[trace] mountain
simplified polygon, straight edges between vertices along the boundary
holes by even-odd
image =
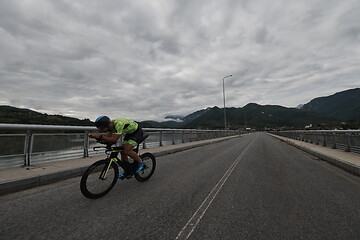
[[[259,129],[266,128],[277,128],[281,127],[290,128],[303,128],[310,125],[310,124],[316,128],[360,128],[360,88],[356,88],[341,92],[329,96],[316,98],[302,106],[300,105],[296,108],[289,108],[273,105],[260,105],[251,103],[242,108],[226,108],[227,122],[232,129],[248,127],[254,127]],[[183,127],[190,128],[208,128],[213,129],[220,128],[224,128],[224,124],[223,109],[215,107],[203,112],[190,122],[185,123]],[[341,123],[342,120],[347,123]]]
[[[19,124],[33,124],[56,125],[62,125],[85,126],[91,126],[94,124],[88,119],[80,120],[80,119],[58,115],[50,115],[41,113],[27,109],[19,108],[8,106],[0,105],[0,123]]]
[[[304,105],[305,104],[300,104],[294,108],[298,109],[302,109],[302,108]]]
[[[203,109],[190,114],[186,116],[174,115],[169,115],[164,118],[167,119],[171,119],[170,121],[156,122],[158,121],[147,120],[140,123],[141,127],[164,128],[183,128],[188,124],[193,121],[204,113],[212,109],[210,108],[206,108],[208,109]]]
[[[179,127],[181,124],[181,122],[175,121],[168,121],[160,122],[149,120],[144,120],[146,121],[138,122],[141,127],[144,128],[179,128]]]
[[[170,119],[176,121],[182,121],[184,118],[184,116],[178,115],[169,115],[164,118],[166,119]]]
[[[317,113],[304,110],[273,105],[260,105],[253,103],[251,103],[242,108],[226,108],[227,122],[228,126],[232,129],[235,129],[249,127],[254,127],[258,129],[283,127],[288,128],[303,128],[307,125],[313,125],[334,124],[337,122],[336,118]],[[196,119],[185,125],[186,128],[199,128],[220,129],[224,129],[224,113],[222,108],[215,107],[205,112]]]
[[[213,108],[208,107],[208,108],[200,110],[199,110],[184,117],[183,122],[184,120],[184,124],[182,125],[185,125],[190,122],[196,119],[201,116],[205,113],[211,110]]]
[[[311,125],[315,128],[329,129],[338,128],[342,128],[346,129],[351,128],[360,128],[360,88],[340,92],[327,97],[316,98],[303,106],[299,109],[295,108],[290,108],[274,105],[259,105],[255,103],[250,103],[242,108],[226,108],[226,113],[228,126],[232,129],[236,129],[249,127],[258,129],[275,128],[287,128],[291,129],[296,128],[302,129],[306,126]],[[172,119],[177,121],[167,121],[163,122],[149,121],[140,122],[140,126],[148,128],[191,128],[214,129],[224,129],[224,108],[215,107],[203,109],[190,114],[184,117],[174,115],[167,116],[167,119]],[[94,124],[88,119],[81,120],[74,118],[66,117],[58,115],[49,115],[36,112],[28,109],[24,109],[7,106],[0,106],[0,123],[39,124],[90,126]]]
[[[301,109],[304,110],[316,112],[328,115],[336,118],[343,121],[349,121],[360,120],[360,88],[352,89],[336,93],[330,96],[316,98],[312,100],[308,103],[304,105]]]
[[[176,121],[179,122],[179,119],[181,123],[184,123],[179,125],[184,125],[189,122],[190,122],[200,116],[207,111],[211,109],[212,108],[206,108],[208,109],[203,109],[190,114],[184,117],[185,116],[175,115],[170,115],[165,117],[165,119],[171,119]]]

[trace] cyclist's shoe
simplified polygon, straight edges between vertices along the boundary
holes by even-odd
[[[138,167],[135,172],[136,174],[140,172],[143,168],[144,166],[144,162],[143,162],[139,164],[138,163]]]
[[[126,176],[125,172],[123,172],[118,175],[118,179],[124,180],[126,177]]]

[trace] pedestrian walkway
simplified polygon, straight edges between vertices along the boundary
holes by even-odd
[[[268,134],[298,148],[311,154],[321,159],[329,162],[339,167],[356,175],[360,176],[360,154],[351,152],[346,152],[342,150],[338,149],[333,149],[310,143],[301,141],[272,134]]]
[[[67,179],[74,177],[81,176],[84,171],[93,163],[100,159],[104,159],[105,155],[100,153],[98,156],[53,162],[38,164],[28,167],[19,167],[4,169],[0,169],[0,195],[44,185]],[[210,144],[227,140],[238,136],[232,136],[228,137],[213,139],[191,142],[180,144],[146,149],[140,150],[140,154],[144,152],[151,152],[156,157],[158,157],[177,152],[199,147]]]

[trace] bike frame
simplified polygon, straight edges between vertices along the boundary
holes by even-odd
[[[108,164],[106,164],[99,177],[99,179],[104,180],[106,177],[112,163],[113,161],[125,171],[129,171],[131,167],[129,162],[124,161],[119,159],[118,156],[118,154],[124,149],[121,147],[113,147],[115,148],[111,148],[106,151],[107,152],[111,151],[107,158],[106,159],[108,162]],[[137,153],[138,153],[139,149],[139,145],[133,150]]]

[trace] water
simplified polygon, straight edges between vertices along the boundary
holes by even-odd
[[[31,165],[36,164],[54,161],[66,160],[80,158],[84,157],[84,149],[85,133],[79,133],[75,134],[33,134],[33,143],[31,147],[32,151],[31,158]],[[0,168],[5,168],[19,166],[23,166],[25,161],[25,151],[26,153],[25,144],[26,134],[20,134],[18,135],[0,135]],[[162,132],[162,145],[165,146],[185,142],[196,141],[205,137],[200,134],[194,133],[188,134],[190,133],[175,133],[173,137],[173,132]],[[154,133],[150,133],[145,142],[146,148],[152,148],[160,146],[160,134],[155,132]],[[99,146],[105,146],[98,143],[93,139],[89,139],[89,156],[92,156],[104,154],[104,150],[94,151],[92,147]],[[139,148],[142,149],[143,145],[142,143]]]

